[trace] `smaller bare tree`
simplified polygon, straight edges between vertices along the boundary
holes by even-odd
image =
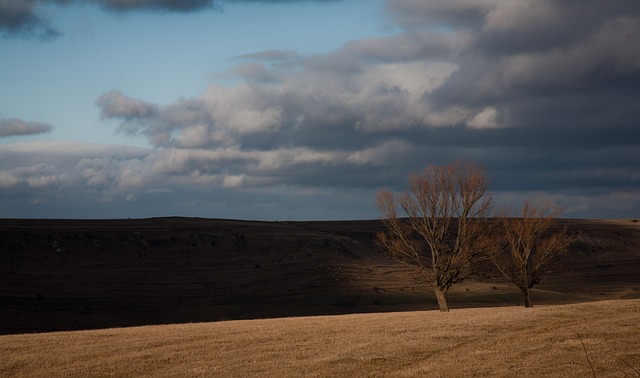
[[[440,311],[445,312],[449,311],[446,294],[452,285],[461,281],[468,276],[472,260],[483,252],[488,239],[487,217],[491,206],[491,197],[487,195],[488,181],[483,167],[474,163],[457,162],[446,166],[429,166],[423,171],[409,177],[410,192],[405,192],[398,198],[388,191],[380,191],[377,198],[377,204],[382,214],[382,219],[388,231],[377,234],[378,242],[389,255],[396,260],[419,268],[423,276],[433,287]],[[398,204],[407,216],[404,220],[397,215]]]
[[[491,255],[491,259],[500,272],[520,289],[524,295],[525,307],[533,307],[530,296],[533,286],[541,282],[542,278],[550,271],[550,267],[566,250],[570,243],[570,239],[567,234],[567,226],[561,227],[555,224],[555,219],[560,215],[560,211],[549,204],[537,206],[527,202],[523,205],[521,217],[511,217],[505,212],[499,219],[499,233]]]

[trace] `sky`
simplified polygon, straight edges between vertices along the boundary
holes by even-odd
[[[0,218],[139,218],[161,216],[185,216],[263,220],[376,219],[379,215],[374,199],[379,190],[407,191],[407,176],[430,165],[443,165],[460,159],[485,165],[496,207],[548,200],[563,209],[565,218],[640,218],[640,2],[623,0],[21,0],[0,0]]]

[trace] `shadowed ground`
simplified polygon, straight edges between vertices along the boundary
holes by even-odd
[[[256,318],[433,309],[437,307],[430,289],[419,282],[415,272],[386,258],[375,248],[374,234],[383,228],[379,221],[302,222],[258,222],[189,218],[155,218],[130,220],[0,220],[0,334],[17,333]],[[571,220],[570,231],[575,240],[568,255],[557,266],[557,272],[534,290],[532,297],[534,304],[561,304],[606,299],[640,298],[640,225],[629,221]],[[522,302],[519,291],[505,281],[487,277],[475,277],[449,291],[451,308],[517,305]]]

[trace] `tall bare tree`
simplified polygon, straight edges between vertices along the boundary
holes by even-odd
[[[491,197],[487,194],[488,184],[484,168],[474,163],[460,161],[444,166],[429,166],[421,172],[409,175],[410,192],[405,192],[398,197],[388,191],[381,190],[377,197],[377,204],[382,214],[382,219],[388,231],[378,233],[378,242],[391,257],[404,263],[419,267],[423,276],[433,287],[440,311],[445,312],[449,311],[446,294],[452,285],[461,281],[469,275],[471,261],[483,252],[488,240],[486,218],[491,208]],[[398,213],[398,205],[402,208],[407,218],[399,218]]]
[[[560,211],[549,204],[537,206],[527,202],[523,205],[521,217],[514,218],[505,213],[500,217],[499,230],[501,236],[493,246],[492,259],[499,271],[519,288],[524,295],[525,307],[533,307],[530,296],[533,286],[541,282],[542,278],[549,272],[550,267],[566,250],[571,241],[567,234],[567,226],[561,227],[555,224],[555,219],[560,215]]]

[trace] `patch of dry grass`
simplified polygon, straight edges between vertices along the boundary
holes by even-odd
[[[582,377],[592,375],[579,335],[584,343],[597,376],[636,376],[640,363],[640,300],[623,300],[556,306],[464,309],[445,314],[436,311],[296,318],[157,326],[89,331],[0,336],[0,376],[54,377],[59,376],[404,376],[533,376]]]

